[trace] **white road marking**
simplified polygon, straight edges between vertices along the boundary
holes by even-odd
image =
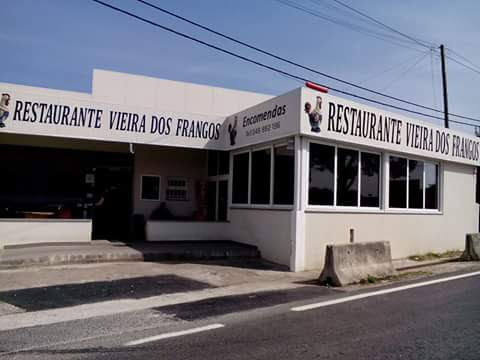
[[[212,330],[225,327],[223,324],[214,324],[205,326],[194,328],[182,331],[172,332],[158,335],[137,340],[125,343],[124,346],[133,346],[164,339],[181,336]]]
[[[406,290],[450,281],[480,275],[480,271],[464,274],[429,281],[407,285],[398,287],[375,291],[341,298],[322,302],[291,308],[291,311],[299,312],[333,305],[357,300],[375,296],[397,292]]]

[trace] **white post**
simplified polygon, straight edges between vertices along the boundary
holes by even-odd
[[[291,231],[292,247],[290,261],[290,270],[296,272],[303,271],[305,268],[305,211],[307,195],[308,163],[307,165],[308,156],[307,141],[302,137],[297,135],[295,138],[295,167],[294,190],[294,208],[292,212]]]

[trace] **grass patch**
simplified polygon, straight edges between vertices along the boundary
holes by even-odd
[[[424,254],[409,256],[408,258],[409,260],[418,261],[427,261],[445,259],[456,257],[460,256],[463,252],[459,250],[449,250],[442,253],[435,253],[431,252]]]
[[[368,275],[366,279],[361,279],[358,284],[365,285],[386,282],[397,281],[411,279],[419,277],[429,276],[434,273],[427,271],[412,271],[410,272],[406,272],[381,278],[370,275]]]

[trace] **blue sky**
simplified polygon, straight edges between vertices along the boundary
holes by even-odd
[[[2,0],[2,24],[0,28],[1,56],[0,81],[68,90],[91,92],[92,69],[97,68],[272,94],[279,94],[302,85],[285,77],[207,48],[99,6],[89,0]],[[439,59],[433,58],[434,80],[432,85],[431,57],[426,49],[411,44],[405,49],[310,15],[287,6],[275,0],[202,0],[149,0],[160,6],[247,42],[326,73],[396,96],[441,109],[442,103]],[[443,0],[416,1],[342,0],[346,3],[412,36],[438,44],[443,43],[480,66],[479,22],[480,2],[473,0],[458,2]],[[357,93],[362,92],[258,54],[148,8],[134,0],[104,0],[167,26],[320,83]],[[447,63],[450,112],[480,118],[478,83],[480,75],[450,61]],[[333,0],[293,0],[297,3],[331,17],[339,17],[346,12],[337,9]],[[469,129],[452,124],[452,128],[464,130]],[[375,96],[361,93],[371,98],[382,99]]]

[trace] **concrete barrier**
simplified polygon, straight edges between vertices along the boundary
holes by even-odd
[[[461,257],[460,256],[460,261],[480,261],[480,234],[478,233],[473,233],[471,234],[467,234],[466,237],[465,245],[465,249]]]
[[[342,286],[358,282],[363,279],[367,279],[369,275],[380,278],[395,274],[391,258],[391,251],[389,242],[376,242],[358,243],[334,245],[327,245],[324,268],[319,279],[321,283],[327,283],[334,286]]]

